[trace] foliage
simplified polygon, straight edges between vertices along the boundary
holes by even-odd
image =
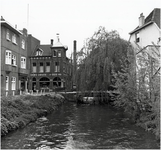
[[[113,71],[113,78],[114,82],[113,87],[115,87],[115,90],[120,94],[116,95],[113,95],[114,103],[116,107],[123,107],[126,112],[130,113],[133,117],[134,121],[136,121],[138,125],[144,128],[148,131],[153,131],[151,132],[155,133],[156,137],[159,138],[160,132],[160,81],[160,77],[156,76],[152,79],[151,80],[150,84],[151,90],[149,90],[149,86],[147,86],[148,82],[145,82],[145,77],[148,69],[150,73],[150,71],[151,67],[149,63],[143,61],[143,58],[141,58],[143,62],[140,64],[144,67],[141,68],[145,68],[144,71],[140,71],[141,69],[136,73],[135,68],[135,64],[134,57],[132,57],[133,53],[132,55],[128,55],[128,58],[121,61],[122,66],[121,71],[117,72],[117,73]],[[143,80],[139,80],[139,83],[135,81],[137,81],[137,75],[139,75],[139,77]]]
[[[140,118],[140,115],[141,109],[138,102],[137,101],[137,96],[136,98],[137,92],[135,79],[135,72],[131,70],[131,65],[133,65],[129,62],[133,62],[130,59],[129,55],[128,58],[122,59],[121,63],[120,61],[121,66],[121,70],[117,72],[112,71],[113,84],[112,86],[114,87],[118,94],[113,96],[113,99],[115,99],[114,104],[117,107],[122,107],[125,111],[125,112],[129,113],[132,117],[134,121],[135,121]]]
[[[100,27],[98,31],[94,33],[94,35],[89,39],[86,47],[83,48],[88,52],[88,56],[81,60],[78,66],[77,75],[77,80],[78,90],[107,90],[109,87],[111,81],[110,77],[111,77],[111,65],[113,62],[115,71],[121,70],[120,69],[120,64],[119,60],[122,59],[122,56],[126,56],[127,50],[128,42],[120,38],[119,34],[115,31],[111,31],[111,32],[106,31],[104,27]]]

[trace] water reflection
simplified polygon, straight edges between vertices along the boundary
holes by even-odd
[[[146,132],[141,128],[137,127],[130,121],[128,117],[124,115],[122,111],[116,111],[115,109],[104,106],[94,106],[82,105],[78,106],[72,103],[67,103],[60,108],[52,114],[46,117],[39,118],[35,123],[32,123],[25,128],[18,130],[15,132],[11,133],[2,139],[2,148],[13,149],[75,149],[132,149],[155,149],[159,148],[155,140],[155,137],[151,134]]]

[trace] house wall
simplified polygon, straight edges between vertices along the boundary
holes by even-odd
[[[26,61],[28,61],[27,58],[27,29],[25,35],[20,33],[21,32],[14,31],[17,30],[12,27],[1,24],[1,95],[11,94],[12,95],[14,91],[14,94],[19,94],[20,85],[20,81],[22,76],[26,76],[26,80],[29,72],[29,68],[23,69],[21,67],[21,56],[22,56],[26,57]],[[6,64],[6,50],[10,50],[9,51],[16,56],[16,65],[8,64]],[[11,89],[11,78],[14,77],[16,78],[16,83],[15,81],[16,87],[15,91]],[[25,40],[26,48],[24,49],[21,48],[21,40],[23,39]],[[9,78],[9,87],[7,91],[6,90],[6,76],[10,77]],[[15,34],[16,36],[16,40],[17,44],[13,43],[12,40],[12,35]],[[9,31],[10,39],[9,41],[6,37],[7,30],[8,31]]]
[[[161,31],[159,27],[154,23],[153,23],[146,26],[138,31],[137,31],[131,35],[130,40],[131,44],[133,45],[134,49],[137,54],[135,55],[136,61],[136,66],[137,64],[136,71],[136,80],[138,91],[138,93],[137,98],[141,100],[145,99],[142,96],[142,91],[139,89],[145,89],[145,87],[148,92],[148,98],[152,98],[151,97],[153,82],[153,78],[155,77],[155,78],[159,77],[156,75],[154,76],[154,74],[158,72],[157,71],[160,65],[159,64],[159,57],[153,54],[154,50],[157,52],[158,52],[158,47],[153,46],[152,47],[153,43],[156,45],[160,45],[159,40],[159,39],[161,36]],[[139,42],[136,42],[136,33],[138,33],[139,31]],[[148,46],[147,48],[144,47]],[[139,46],[139,47],[137,46],[138,44]],[[140,51],[141,49],[143,51]],[[139,53],[136,52],[138,52],[139,50]],[[150,44],[151,46],[149,46]],[[146,49],[143,49],[144,48]]]
[[[158,41],[159,36],[160,38],[161,36],[161,30],[157,27],[155,23],[154,23],[150,25],[145,28],[142,29],[138,31],[139,33],[140,38],[140,42],[136,43],[142,48],[148,45],[152,45],[152,43],[153,41],[156,45]],[[134,33],[131,35],[130,40],[131,44],[135,47],[133,48],[137,48],[137,45],[135,43],[136,39],[136,35],[134,35],[138,32]]]

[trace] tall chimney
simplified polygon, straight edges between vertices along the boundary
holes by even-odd
[[[51,39],[51,45],[53,45],[53,39]]]
[[[75,86],[76,82],[76,50],[77,44],[76,46],[77,42],[75,39],[73,42],[74,45],[73,46],[74,51],[73,54],[73,60],[74,64],[73,68],[74,66],[73,71],[73,83]]]
[[[143,13],[141,13],[139,19],[139,27],[142,27],[140,26],[144,25],[145,19],[143,15]]]

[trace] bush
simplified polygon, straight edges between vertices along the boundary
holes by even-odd
[[[14,96],[3,97],[1,101],[1,136],[3,136],[7,134],[8,132],[25,126],[29,123],[34,121],[39,117],[46,115],[56,108],[59,105],[63,102],[62,97],[59,96],[58,98],[54,97],[49,96],[51,95],[45,96],[34,96],[29,95],[25,96],[18,96],[12,97]]]

